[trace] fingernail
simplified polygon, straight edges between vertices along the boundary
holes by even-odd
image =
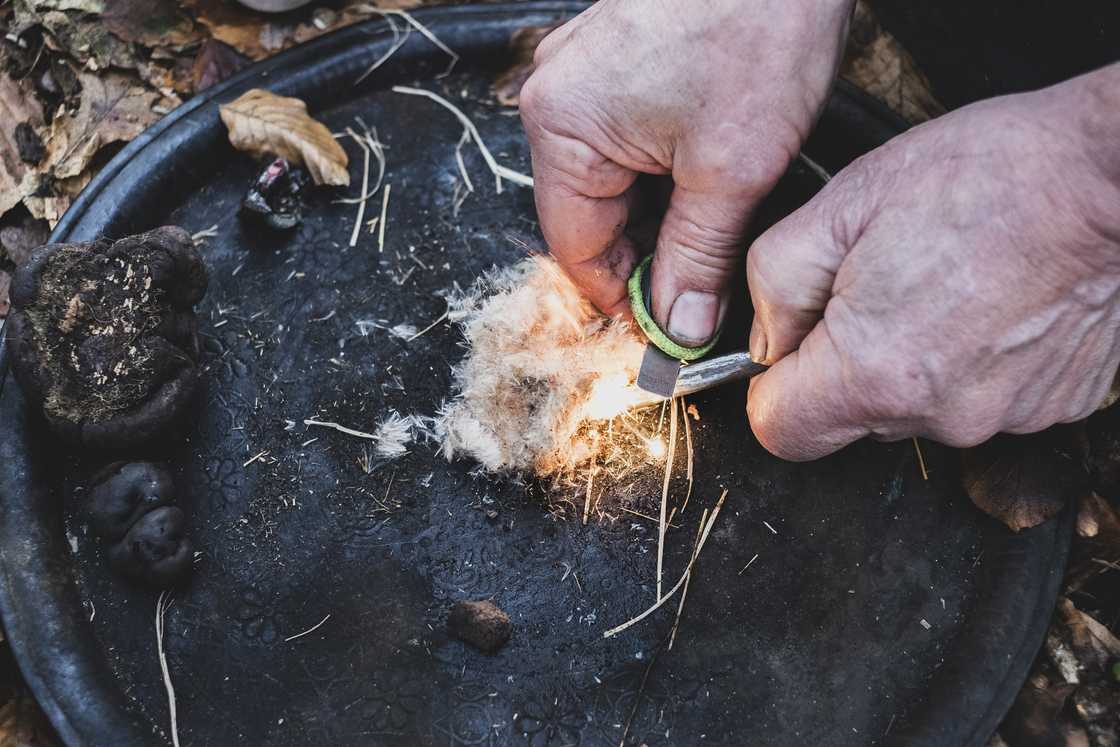
[[[749,351],[752,360],[759,363],[765,363],[767,351],[767,341],[764,329],[756,314],[752,324],[749,339]]]
[[[686,345],[697,345],[706,343],[714,336],[719,319],[720,297],[714,293],[702,291],[685,291],[676,298],[669,313],[667,333],[677,342]]]

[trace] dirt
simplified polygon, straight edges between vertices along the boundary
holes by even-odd
[[[453,635],[486,653],[493,653],[500,649],[511,638],[512,626],[508,615],[490,601],[460,601],[453,606],[448,619],[448,628]]]

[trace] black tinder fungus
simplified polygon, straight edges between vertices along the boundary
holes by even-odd
[[[508,641],[512,632],[512,625],[507,614],[489,601],[460,601],[453,606],[448,619],[448,629],[456,637],[486,653],[494,653]]]
[[[192,307],[205,295],[208,273],[187,232],[177,227],[165,227],[140,235],[113,241],[49,245],[38,249],[13,277],[11,289],[12,312],[7,328],[15,373],[29,402],[41,409],[54,434],[72,443],[95,449],[119,450],[142,447],[167,438],[183,421],[199,383],[197,321]]]
[[[277,158],[267,166],[250,188],[242,203],[242,214],[259,222],[270,229],[281,231],[292,229],[300,223],[303,209],[302,196],[310,181],[308,174],[298,167],[294,167],[285,159]]]
[[[110,546],[108,553],[109,561],[112,568],[123,575],[155,588],[165,588],[175,584],[189,573],[193,564],[193,549],[185,533],[185,517],[182,511],[175,507],[162,506],[144,514],[130,528],[124,538]]]
[[[124,537],[130,528],[144,515],[160,507],[172,505],[175,499],[174,485],[167,471],[160,465],[148,462],[118,463],[111,465],[94,478],[90,488],[88,500],[88,512],[91,528],[101,538],[115,542]]]

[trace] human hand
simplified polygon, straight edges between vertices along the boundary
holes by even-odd
[[[1086,417],[1104,400],[1120,359],[1120,64],[1050,89],[978,103],[913,129],[846,168],[809,203],[762,235],[749,250],[748,279],[757,315],[749,338],[752,355],[774,366],[751,382],[747,407],[751,425],[762,445],[779,456],[800,461],[820,457],[866,435],[890,441],[918,434],[961,448],[981,443],[998,432],[1026,433]]]
[[[852,0],[711,0],[683,5],[662,0],[603,0],[545,38],[536,51],[537,68],[521,91],[521,112],[532,150],[536,199],[543,232],[554,256],[593,303],[604,313],[628,315],[625,282],[637,259],[637,249],[625,231],[635,205],[635,179],[639,173],[672,176],[672,196],[660,228],[652,270],[653,317],[677,343],[696,347],[712,337],[726,313],[730,280],[744,253],[743,235],[752,210],[780,178],[814,124],[836,73]]]

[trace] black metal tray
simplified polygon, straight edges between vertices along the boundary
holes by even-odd
[[[545,509],[542,486],[484,479],[422,447],[367,474],[357,464],[364,443],[333,431],[305,432],[302,420],[314,415],[368,429],[388,408],[430,414],[448,392],[449,366],[461,356],[457,333],[442,323],[412,343],[355,327],[363,318],[424,326],[445,310],[436,292],[524,255],[519,242],[540,247],[530,191],[510,185],[500,196],[473,150],[466,155],[478,191],[453,215],[459,123],[431,101],[390,93],[392,83],[416,84],[439,91],[468,112],[499,159],[527,171],[528,155],[518,122],[489,99],[488,81],[508,63],[508,39],[516,28],[574,14],[579,3],[525,3],[421,10],[415,14],[463,57],[451,77],[438,78],[448,60],[417,35],[362,85],[353,82],[392,42],[383,21],[348,28],[259,64],[177,110],[124,149],[87,189],[56,228],[54,241],[119,236],[173,221],[193,231],[219,226],[204,248],[213,282],[202,308],[207,388],[189,439],[171,458],[202,562],[167,614],[166,642],[183,744],[618,744],[626,731],[628,744],[983,744],[1016,694],[1045,630],[1068,549],[1072,514],[1016,536],[977,513],[960,490],[955,452],[927,444],[928,481],[922,480],[912,445],[863,442],[815,464],[786,464],[767,455],[749,436],[741,388],[698,396],[694,503],[667,540],[669,578],[681,574],[699,512],[727,485],[731,495],[696,569],[674,650],[663,650],[673,611],[667,609],[608,641],[601,634],[652,603],[656,530],[630,514],[587,525]],[[18,387],[0,382],[0,613],[22,670],[61,737],[69,744],[165,744],[169,710],[155,651],[155,596],[112,577],[81,517],[80,479],[93,466],[51,442],[26,415]],[[216,107],[254,86],[300,97],[335,130],[362,116],[389,146],[390,225],[384,254],[370,235],[347,248],[355,208],[317,194],[302,226],[288,237],[264,237],[239,223],[238,202],[257,165],[229,147]],[[902,130],[901,123],[869,99],[841,85],[806,150],[833,171]],[[515,621],[515,637],[497,656],[484,656],[448,638],[442,624],[451,601],[492,597]],[[770,210],[770,220],[808,197],[794,175]],[[649,466],[647,510],[657,510],[659,467]],[[310,635],[286,641],[329,615],[327,622]]]

